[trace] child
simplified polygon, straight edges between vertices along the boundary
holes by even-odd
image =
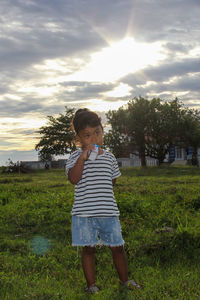
[[[75,199],[72,210],[72,246],[83,246],[82,255],[82,265],[87,284],[85,291],[92,293],[97,293],[100,289],[96,286],[94,264],[95,266],[95,252],[97,244],[105,245],[109,247],[112,253],[113,261],[119,276],[120,283],[131,289],[141,287],[133,280],[128,280],[128,274],[126,258],[124,248],[124,242],[121,233],[121,228],[119,220],[119,211],[113,193],[113,186],[120,173],[117,162],[113,154],[101,148],[103,143],[103,129],[100,117],[94,112],[84,109],[79,109],[75,114],[72,123],[78,140],[82,148],[72,153],[67,162],[66,167],[66,174],[71,183],[75,185]],[[94,144],[99,145],[98,155],[95,160],[88,160],[89,154],[94,148]]]

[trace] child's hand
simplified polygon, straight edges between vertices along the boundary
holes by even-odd
[[[69,179],[72,184],[77,184],[80,180],[82,178],[82,174],[84,166],[85,161],[87,160],[89,155],[88,156],[88,151],[93,150],[95,148],[93,144],[91,144],[83,148],[83,152],[82,153],[77,160],[75,166],[70,169],[69,168],[68,177]]]
[[[87,160],[89,156],[89,151],[91,151],[96,148],[95,147],[93,144],[89,144],[89,145],[84,148],[83,149],[83,153],[82,151],[81,157],[85,160]]]

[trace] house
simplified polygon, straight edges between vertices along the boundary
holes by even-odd
[[[59,159],[56,161],[51,161],[51,168],[62,169],[64,169],[67,161],[67,159]]]
[[[188,147],[187,149],[179,147],[171,147],[169,154],[166,155],[164,162],[166,163],[183,165],[190,164],[192,159],[193,148],[192,147]],[[117,160],[120,168],[121,167],[137,167],[141,166],[141,162],[139,156],[131,153],[129,158],[118,158]],[[158,164],[158,160],[150,157],[146,157],[146,165],[149,166],[157,166]],[[200,147],[198,150],[197,156],[199,164],[200,164]]]
[[[38,161],[20,161],[20,166],[22,166],[29,169],[35,169],[33,170],[40,169],[45,169],[46,162]],[[50,162],[48,162],[49,168],[50,166]]]
[[[190,164],[192,159],[193,151],[193,147],[188,147],[187,149],[179,147],[172,147],[170,150],[169,157],[168,159],[169,163],[176,164],[184,164],[185,161],[185,164]],[[200,147],[197,151],[197,156],[198,164],[200,164]]]

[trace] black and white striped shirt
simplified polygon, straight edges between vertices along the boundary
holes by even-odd
[[[97,156],[96,160],[92,161],[89,160],[85,161],[81,180],[76,184],[75,189],[75,198],[71,214],[84,217],[94,217],[119,216],[119,212],[116,201],[114,197],[113,191],[112,180],[120,176],[121,175],[116,159],[114,155],[108,151],[104,150],[103,154]],[[83,150],[77,150],[71,154],[67,162],[66,167],[66,176],[68,176],[68,170],[74,166],[78,158],[81,154]]]

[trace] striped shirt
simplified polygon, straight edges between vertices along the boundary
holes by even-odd
[[[119,216],[119,212],[116,201],[114,197],[113,189],[112,180],[120,176],[121,174],[119,170],[118,164],[114,155],[108,151],[104,150],[103,154],[97,156],[96,160],[92,161],[88,160],[85,161],[81,179],[75,186],[75,198],[71,214],[83,217],[102,217]],[[77,160],[81,154],[83,150],[78,150],[73,152],[69,158],[66,165],[66,176],[68,176],[68,172],[70,168],[73,168]]]

